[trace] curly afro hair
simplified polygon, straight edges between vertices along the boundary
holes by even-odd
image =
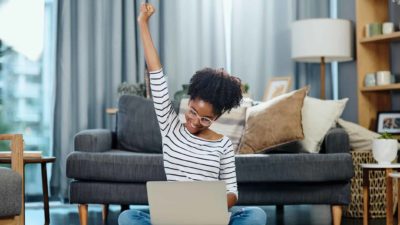
[[[242,95],[241,82],[239,78],[230,75],[222,69],[205,68],[198,71],[192,76],[188,91],[191,101],[198,98],[209,103],[213,106],[214,113],[219,116],[226,112],[229,112],[231,109],[239,106],[242,99]]]

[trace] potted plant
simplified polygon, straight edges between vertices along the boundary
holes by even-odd
[[[243,83],[241,84],[241,88],[243,96],[244,97],[249,97],[249,88],[250,88],[248,83]]]
[[[134,84],[126,82],[122,82],[118,87],[117,91],[119,95],[119,96],[126,95],[131,95],[143,97],[146,97],[146,91],[145,84],[143,83]]]
[[[377,164],[390,164],[396,158],[398,149],[398,141],[391,135],[386,132],[382,134],[378,137],[379,138],[373,140],[372,151],[374,159],[379,163]]]

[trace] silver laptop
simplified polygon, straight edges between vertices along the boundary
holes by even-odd
[[[228,213],[227,202],[226,185],[224,181],[176,182],[156,181],[158,182],[147,182],[147,191],[150,210],[150,216],[152,225],[225,225],[229,224],[230,214]]]

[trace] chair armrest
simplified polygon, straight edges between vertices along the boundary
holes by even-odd
[[[107,151],[112,149],[112,132],[111,130],[103,129],[91,129],[89,130],[85,130],[80,132],[75,135],[74,140],[74,151],[91,152],[102,152]]]
[[[349,153],[350,151],[350,146],[349,137],[347,133],[344,129],[340,128],[331,128],[328,132],[324,138],[324,140],[321,146],[321,153]]]
[[[24,143],[23,139],[22,134],[0,134],[0,140],[3,141],[10,141],[11,155],[11,164],[12,170],[16,171],[17,173],[21,175],[22,179],[24,176],[24,164],[23,159]]]
[[[25,204],[24,195],[24,161],[23,157],[24,149],[24,142],[22,134],[0,134],[0,141],[10,141],[11,155],[11,164],[12,170],[16,172],[20,175],[21,179],[21,185],[20,189],[21,197],[18,202],[19,202],[20,207],[21,207],[19,211],[20,212],[18,217],[16,218],[17,222],[16,224],[25,224],[25,209],[24,202]],[[15,190],[16,191],[19,189]]]

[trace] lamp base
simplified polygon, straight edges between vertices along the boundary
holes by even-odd
[[[325,95],[325,57],[321,57],[320,74],[320,97],[321,99],[325,99],[326,98]]]

